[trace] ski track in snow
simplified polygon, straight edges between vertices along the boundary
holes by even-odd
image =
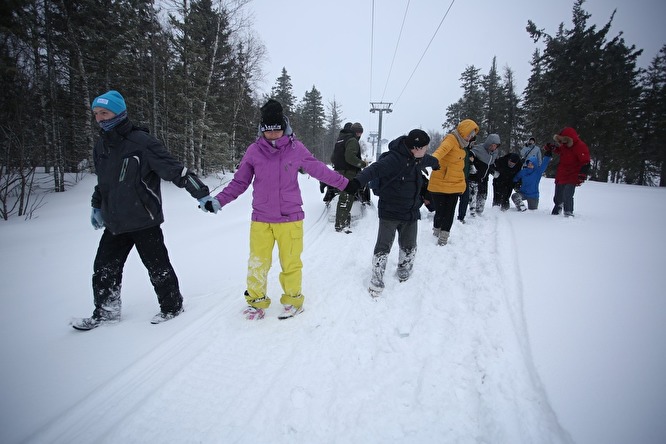
[[[335,233],[330,218],[336,207],[325,209],[317,193],[311,190],[306,205],[304,268],[305,313],[292,320],[278,321],[280,287],[278,283],[279,263],[276,255],[269,276],[269,293],[273,301],[264,320],[252,323],[242,319],[244,275],[229,280],[219,293],[186,300],[187,307],[200,303],[211,307],[155,348],[30,438],[30,442],[69,443],[73,442],[126,443],[152,442],[299,443],[422,442],[493,443],[571,443],[552,411],[532,362],[522,309],[522,292],[510,220],[488,206],[484,215],[453,226],[449,245],[439,248],[432,233],[432,219],[425,213],[419,227],[418,249],[412,278],[400,284],[395,276],[398,248],[396,239],[388,261],[384,294],[376,302],[367,295],[371,258],[377,231],[376,197],[362,219],[352,222],[352,234]],[[330,277],[327,286],[307,277],[316,272]],[[329,249],[333,235],[339,248]],[[302,188],[316,186],[302,179]],[[219,298],[229,294],[239,294],[234,298]]]

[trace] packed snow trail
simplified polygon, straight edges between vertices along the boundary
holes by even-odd
[[[367,209],[364,217],[352,225],[353,234],[336,233],[322,210],[323,204],[312,179],[301,178],[306,206],[304,273],[305,312],[292,320],[278,321],[280,288],[278,283],[279,263],[276,259],[269,275],[269,294],[274,301],[263,321],[249,322],[242,318],[244,273],[225,274],[232,261],[244,263],[243,251],[230,258],[214,250],[205,257],[219,263],[219,292],[186,300],[186,313],[162,325],[166,341],[126,367],[32,437],[29,442],[170,443],[273,443],[352,442],[567,443],[572,441],[551,410],[531,360],[522,311],[520,276],[511,244],[516,241],[503,214],[488,208],[484,215],[464,225],[454,225],[448,246],[437,247],[428,216],[420,222],[419,247],[412,277],[402,284],[396,279],[397,241],[389,258],[384,294],[375,302],[367,294],[371,258],[377,230],[376,205]],[[220,246],[247,234],[247,202],[223,208],[215,238]],[[111,341],[133,325],[122,323],[82,334]],[[104,347],[91,349],[85,360],[103,359]],[[140,329],[156,329],[147,322]]]

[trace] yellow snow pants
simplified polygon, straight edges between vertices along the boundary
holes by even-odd
[[[271,301],[267,294],[267,278],[272,262],[273,250],[276,242],[278,246],[278,254],[281,267],[279,278],[283,293],[280,300],[281,304],[299,307],[303,306],[303,297],[301,293],[302,283],[302,266],[301,255],[303,248],[303,221],[280,223],[268,223],[252,221],[250,228],[250,255],[248,263],[247,286],[246,300],[249,305],[259,308],[266,308],[270,305]]]

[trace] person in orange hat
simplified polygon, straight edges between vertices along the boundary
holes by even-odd
[[[431,194],[435,208],[435,212],[433,224],[433,233],[438,239],[438,245],[447,245],[454,218],[458,197],[466,190],[465,165],[465,160],[468,155],[465,149],[475,138],[479,131],[478,125],[472,119],[465,119],[460,122],[454,130],[447,134],[433,154],[440,164],[440,169],[432,172],[428,186],[428,190]]]

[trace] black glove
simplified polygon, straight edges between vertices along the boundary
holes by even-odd
[[[579,172],[576,186],[580,186],[587,178],[587,175]]]
[[[348,185],[344,188],[344,191],[349,194],[355,194],[359,190],[361,186],[359,181],[355,178],[350,180],[349,181]]]
[[[545,154],[545,155],[550,156],[552,156],[552,152],[556,147],[556,145],[552,143],[548,143],[544,146]]]
[[[514,183],[514,188],[513,186],[514,191],[518,192],[520,189],[522,185],[522,182],[520,181]]]

